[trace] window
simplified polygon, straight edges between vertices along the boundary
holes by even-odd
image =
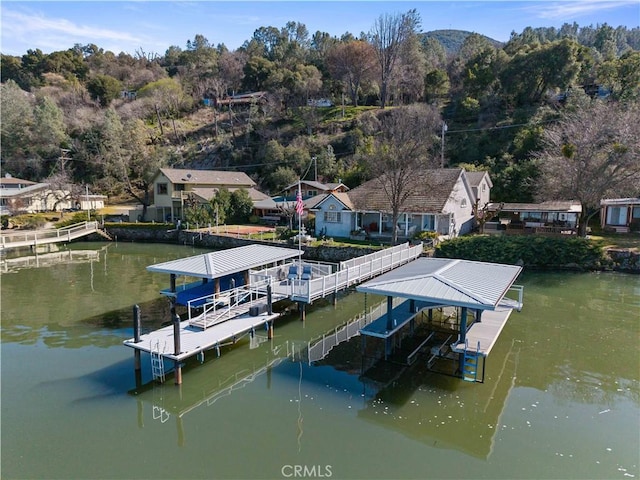
[[[325,223],[341,223],[341,212],[335,211],[325,211],[324,214],[324,219]]]
[[[461,201],[461,206],[462,208],[466,208],[467,206],[467,201],[464,197]]]
[[[166,183],[158,183],[157,186],[157,194],[160,195],[167,195],[168,193],[168,187]]]

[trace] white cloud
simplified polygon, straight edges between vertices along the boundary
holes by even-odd
[[[615,9],[622,7],[634,6],[638,6],[638,0],[583,0],[575,1],[566,0],[555,2],[542,2],[526,7],[524,9],[540,18],[547,19],[560,20],[564,19],[568,20],[572,20],[576,17],[592,14]]]
[[[31,48],[39,48],[48,52],[69,49],[76,43],[93,43],[97,44],[106,43],[116,46],[123,45],[120,49],[112,50],[116,53],[127,50],[127,46],[148,43],[148,39],[128,32],[88,25],[81,25],[62,18],[47,17],[39,13],[26,13],[2,8],[2,25],[3,53],[14,54],[20,54]]]

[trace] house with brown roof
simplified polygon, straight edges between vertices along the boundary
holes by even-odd
[[[267,198],[267,196],[255,189],[256,184],[245,172],[186,169],[160,168],[153,180],[154,203],[147,211],[147,219],[161,222],[168,220],[172,221],[183,218],[185,204],[192,202],[200,203],[208,201],[214,197],[217,191],[224,188],[231,192],[238,189],[246,189],[254,202]],[[130,211],[130,218],[137,218],[141,214],[141,210]]]
[[[473,206],[475,201],[475,195],[463,168],[425,170],[415,175],[411,192],[401,206],[400,213],[397,223],[393,225],[391,205],[384,191],[381,178],[371,180],[347,192],[342,193],[338,192],[327,194],[317,202],[310,210],[316,213],[316,235],[324,235],[334,237],[346,237],[353,231],[364,230],[371,236],[391,237],[395,228],[399,237],[410,238],[419,231],[429,231],[436,232],[443,236],[451,237],[470,232],[474,226]]]

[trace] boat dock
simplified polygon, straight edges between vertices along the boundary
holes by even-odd
[[[357,291],[387,296],[387,311],[360,330],[363,340],[363,357],[365,353],[367,336],[384,341],[384,359],[389,358],[402,343],[403,339],[413,337],[416,319],[426,319],[423,325],[424,337],[412,345],[413,350],[406,355],[405,363],[410,364],[421,349],[429,347],[431,356],[427,364],[431,367],[437,361],[445,360],[454,363],[455,369],[451,373],[467,381],[482,382],[484,378],[485,360],[497,340],[513,309],[520,310],[523,304],[523,286],[513,284],[523,268],[518,266],[444,258],[422,258],[356,287]]]
[[[270,339],[273,334],[273,324],[278,315],[273,313],[272,306],[274,302],[287,299],[298,303],[301,319],[305,320],[305,306],[320,298],[335,294],[342,290],[410,262],[422,254],[422,244],[415,245],[403,244],[351,260],[338,265],[301,261],[299,250],[254,244],[247,246],[209,253],[149,266],[148,271],[170,274],[170,288],[161,291],[172,300],[172,325],[142,335],[138,314],[134,311],[134,337],[123,341],[124,345],[134,349],[136,372],[140,371],[140,352],[150,353],[154,379],[165,381],[164,359],[173,361],[177,384],[181,383],[181,363],[194,355],[204,355],[205,351],[215,349],[219,355],[221,346],[234,343],[242,336],[264,326]],[[181,319],[175,312],[175,304],[187,306],[187,319]],[[177,284],[178,275],[200,278],[200,282]],[[220,287],[226,281],[231,288],[224,290]]]

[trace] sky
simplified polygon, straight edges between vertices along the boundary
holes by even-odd
[[[538,0],[502,1],[498,0],[452,1],[423,0],[419,1],[304,1],[210,1],[206,0],[164,1],[19,1],[1,0],[0,5],[0,53],[21,56],[29,50],[39,49],[45,53],[67,50],[77,44],[92,44],[115,53],[125,52],[134,55],[138,52],[163,55],[171,45],[185,49],[187,42],[200,33],[214,46],[223,43],[231,50],[238,48],[260,27],[272,26],[281,29],[289,20],[305,24],[310,34],[321,31],[337,37],[348,32],[357,37],[362,32],[368,32],[380,15],[401,13],[416,8],[422,20],[421,30],[457,29],[480,33],[499,41],[507,41],[512,31],[520,33],[526,27],[559,27],[563,24],[576,22],[580,27],[606,23],[613,27],[624,26],[631,28],[640,27],[640,0]]]

